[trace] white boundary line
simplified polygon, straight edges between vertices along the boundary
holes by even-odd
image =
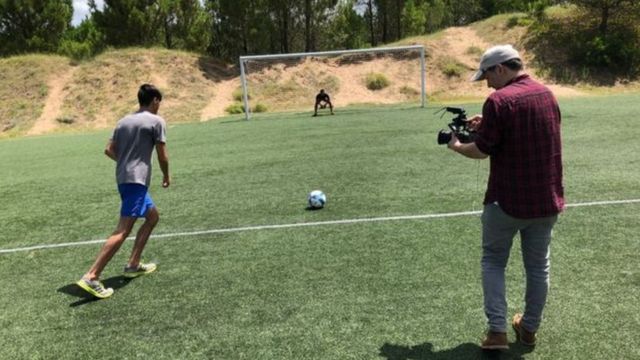
[[[481,214],[481,211],[465,211],[463,212],[442,213],[434,214],[414,215],[383,217],[352,219],[289,224],[271,225],[252,226],[232,228],[185,232],[152,235],[151,238],[158,238],[181,237],[238,232],[259,230],[293,228],[313,226],[347,224],[388,221],[409,220],[418,220],[440,218],[476,215]],[[0,249],[0,254],[21,252],[37,250],[68,247],[104,243],[105,239],[92,240],[43,245],[38,245],[27,247],[4,249]],[[566,204],[566,208],[577,207],[627,204],[636,203],[640,203],[640,199],[600,201],[570,204]],[[129,238],[126,240],[131,240],[134,238]]]

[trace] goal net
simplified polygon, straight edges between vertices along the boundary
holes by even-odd
[[[252,112],[271,111],[297,111],[304,110],[313,111],[315,103],[315,96],[321,88],[330,95],[333,106],[337,109],[347,106],[361,104],[383,104],[416,103],[424,107],[426,102],[425,79],[425,51],[422,45],[337,51],[247,56],[240,56],[241,88],[236,91],[236,99],[243,103],[246,119],[250,118]]]

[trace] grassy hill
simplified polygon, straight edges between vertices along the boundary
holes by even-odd
[[[165,94],[161,114],[171,122],[204,121],[226,115],[226,109],[239,106],[239,71],[236,64],[225,64],[213,58],[199,54],[155,48],[132,48],[107,51],[93,59],[79,64],[63,57],[52,55],[29,55],[0,59],[0,70],[4,75],[0,88],[0,138],[47,133],[54,131],[82,131],[112,126],[120,117],[136,108],[135,94],[139,85],[146,82],[156,84]],[[413,54],[392,58],[382,58],[374,56],[345,59],[308,59],[304,61],[291,61],[249,68],[252,105],[259,104],[269,112],[309,110],[313,107],[313,94],[321,87],[328,89],[339,109],[354,104],[383,104],[419,101],[419,62]],[[451,28],[431,35],[406,38],[389,46],[417,44],[424,45],[427,50],[427,93],[430,101],[445,102],[479,101],[490,92],[484,83],[471,83],[467,80],[476,67],[480,56],[487,47],[500,43],[516,44],[528,66],[530,73],[544,80],[559,97],[602,92],[635,91],[640,88],[637,83],[628,83],[621,86],[594,87],[572,81],[570,86],[552,81],[549,69],[535,68],[535,54],[526,47],[531,42],[526,41],[528,20],[523,14],[504,14],[464,27]],[[391,81],[387,88],[375,91],[367,89],[365,78],[372,73],[381,73]]]

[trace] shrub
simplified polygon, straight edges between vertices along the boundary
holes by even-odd
[[[366,85],[369,90],[379,90],[384,88],[390,85],[390,82],[384,74],[378,73],[369,73],[366,78]]]
[[[58,49],[58,53],[64,56],[70,57],[72,59],[77,61],[84,60],[91,58],[94,54],[93,50],[91,46],[88,42],[80,42],[72,40],[63,40],[60,44]]]
[[[232,96],[233,100],[240,102],[243,101],[243,91],[241,87],[239,87],[232,92]],[[249,91],[248,95],[248,99],[251,99],[251,92]]]
[[[267,112],[267,106],[263,104],[259,103],[258,103],[254,106],[253,111],[253,112],[258,113]]]
[[[471,46],[464,52],[468,55],[472,55],[480,57],[483,53],[483,49],[477,46]]]
[[[225,111],[230,114],[239,114],[244,113],[244,106],[240,103],[234,103],[225,108]]]
[[[600,33],[596,23],[580,13],[573,12],[556,17],[547,17],[531,26],[528,38],[528,46],[535,55],[538,67],[546,69],[549,75],[557,80],[565,82],[590,81],[610,83],[611,79],[620,77],[633,79],[640,75],[640,30],[626,23],[615,22],[610,24],[610,28],[604,36]]]
[[[634,38],[633,34],[622,32],[610,33],[607,37],[597,36],[580,44],[575,44],[576,48],[574,58],[577,62],[581,60],[587,66],[599,67],[618,68],[633,70],[636,66],[640,64],[640,49],[635,46],[634,42],[629,40]]]
[[[507,28],[512,28],[518,26],[527,26],[532,25],[533,21],[530,17],[524,16],[514,15],[507,20],[506,24]]]
[[[454,59],[449,57],[445,57],[440,63],[440,68],[444,75],[445,75],[449,78],[454,77],[459,77],[467,70],[465,66]]]
[[[56,121],[62,124],[66,124],[69,125],[74,123],[75,121],[75,120],[73,117],[65,116],[62,117],[56,118]]]
[[[420,94],[420,91],[408,86],[402,86],[399,91],[402,94],[408,97],[414,97]]]

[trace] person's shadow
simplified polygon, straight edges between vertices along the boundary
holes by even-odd
[[[87,304],[101,299],[99,299],[91,295],[74,283],[63,286],[56,291],[79,298],[77,301],[75,301],[68,306],[75,307]],[[125,286],[129,284],[134,278],[128,278],[121,275],[106,279],[102,281],[106,288],[112,288],[116,290]]]
[[[414,346],[409,346],[397,345],[386,343],[380,348],[380,356],[390,360],[460,360],[491,359],[510,360],[523,359],[523,354],[533,351],[533,347],[528,347],[516,342],[509,344],[509,350],[502,351],[494,350],[491,351],[483,350],[477,344],[469,343],[461,344],[454,348],[437,351],[433,351],[433,344],[429,343],[425,343]]]

